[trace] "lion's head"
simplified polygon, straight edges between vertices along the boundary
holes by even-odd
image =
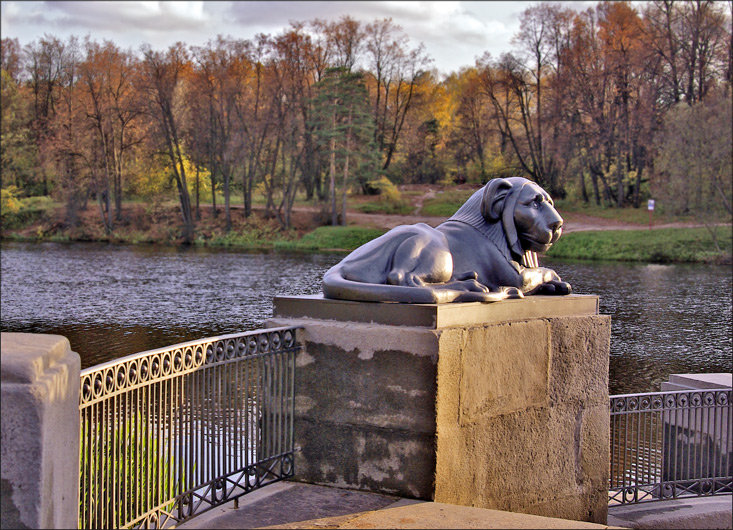
[[[563,220],[556,210],[549,194],[532,181],[519,177],[491,179],[484,188],[481,212],[487,222],[501,221],[510,250],[517,258],[524,255],[526,251],[537,252],[546,252],[561,236]]]

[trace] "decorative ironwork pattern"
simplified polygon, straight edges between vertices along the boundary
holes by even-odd
[[[293,421],[295,356],[300,347],[296,340],[296,328],[274,328],[193,341],[139,353],[83,370],[80,377],[80,528],[169,527],[204,511],[237,498],[252,490],[293,475]]]
[[[609,507],[626,504],[694,496],[729,494],[733,491],[733,472],[732,389],[710,389],[610,396],[611,428],[609,499]]]

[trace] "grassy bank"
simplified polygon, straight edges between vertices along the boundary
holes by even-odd
[[[217,231],[197,235],[193,242],[195,246],[252,250],[306,251],[335,251],[348,252],[383,234],[385,230],[359,226],[323,226],[299,236],[297,231],[280,231],[273,225],[254,226],[232,231],[228,233]],[[132,230],[116,230],[109,234],[105,234],[101,231],[93,233],[83,230],[57,230],[52,232],[39,228],[34,230],[28,229],[22,232],[4,230],[2,236],[3,241],[38,242],[103,242],[115,244],[152,244],[177,246],[183,244],[178,230],[152,233]]]
[[[550,250],[547,255],[551,257],[560,258],[594,260],[636,261],[662,263],[693,262],[731,263],[731,225],[716,228],[716,234],[720,251],[715,246],[709,231],[704,228],[675,228],[648,230],[619,230],[576,232],[565,234]]]
[[[315,251],[319,250],[323,251],[327,250],[350,251],[383,234],[385,231],[380,229],[357,226],[323,226],[317,228],[296,241],[281,242],[277,242],[272,246],[278,250],[304,250]]]
[[[182,243],[179,207],[175,203],[152,205],[129,203],[125,205],[123,220],[116,221],[112,233],[105,233],[100,223],[97,205],[91,203],[80,213],[77,224],[72,227],[66,223],[63,206],[44,198],[27,198],[2,211],[2,238],[6,240],[37,241],[97,241],[113,243],[178,245]],[[715,229],[720,251],[716,248],[709,232],[704,228],[681,228],[575,232],[565,234],[548,253],[550,257],[574,259],[635,261],[665,263],[684,262],[731,263],[732,232],[730,225]],[[209,207],[202,210],[201,218],[196,224],[194,242],[196,246],[237,248],[255,250],[350,251],[382,234],[384,230],[360,226],[319,226],[322,221],[318,213],[311,210],[293,211],[293,228],[284,232],[274,218],[265,218],[261,211],[246,219],[241,209],[232,211],[232,230],[227,233],[223,211],[216,216]],[[473,190],[467,189],[444,191],[425,201],[422,210],[425,215],[451,215]],[[358,207],[379,204],[369,197],[356,200]],[[626,210],[602,209],[605,215],[621,216]],[[412,199],[424,193],[412,190],[404,194]],[[588,214],[598,218],[598,212],[589,209]]]

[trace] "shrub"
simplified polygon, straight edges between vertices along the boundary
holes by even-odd
[[[0,215],[3,229],[10,229],[21,228],[37,220],[53,208],[53,201],[48,197],[43,196],[39,197],[31,197],[23,198],[19,196],[19,190],[13,186],[1,190],[2,194],[0,208]]]
[[[365,185],[365,192],[369,195],[379,195],[384,199],[388,201],[401,201],[401,195],[398,189],[386,176],[383,175],[375,179],[367,181]]]

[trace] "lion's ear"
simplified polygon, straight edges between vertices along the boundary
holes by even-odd
[[[496,221],[501,218],[504,207],[504,201],[513,189],[513,185],[508,180],[501,178],[497,178],[489,181],[485,186],[481,208],[481,212],[484,218],[489,221]]]

